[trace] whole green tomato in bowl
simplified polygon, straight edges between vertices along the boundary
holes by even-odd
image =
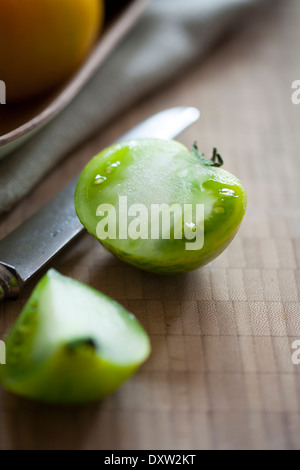
[[[157,139],[138,139],[115,144],[104,150],[87,164],[79,179],[75,194],[75,206],[78,217],[87,230],[118,258],[138,268],[156,273],[165,274],[188,272],[204,265],[216,258],[228,245],[236,234],[245,213],[247,200],[246,192],[241,182],[232,174],[220,168],[223,163],[222,159],[214,148],[212,160],[206,160],[195,143],[191,152],[179,142]]]

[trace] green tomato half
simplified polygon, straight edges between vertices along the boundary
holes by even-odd
[[[118,258],[141,269],[163,274],[180,273],[193,270],[210,262],[224,250],[235,236],[245,213],[247,197],[243,185],[235,176],[219,167],[222,163],[221,158],[215,151],[212,160],[207,160],[198,151],[196,145],[191,152],[179,142],[156,139],[141,139],[118,143],[104,150],[87,164],[79,179],[75,194],[75,206],[78,217],[87,230]]]
[[[6,364],[0,365],[0,382],[9,391],[19,395],[44,402],[51,402],[61,404],[72,404],[96,401],[113,392],[138,369],[141,363],[145,361],[150,353],[150,344],[148,336],[136,318],[119,304],[110,298],[86,285],[50,270],[37,285],[19,317],[9,332],[5,340],[6,348]]]

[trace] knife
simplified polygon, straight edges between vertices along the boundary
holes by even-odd
[[[28,281],[41,269],[48,263],[66,246],[84,230],[76,215],[73,200],[78,176],[70,183],[49,202],[31,217],[0,241],[0,300],[7,298],[17,298],[21,291],[24,284]],[[200,118],[200,112],[194,107],[176,107],[161,112],[151,117],[121,137],[118,141],[140,138],[153,138],[172,139]]]

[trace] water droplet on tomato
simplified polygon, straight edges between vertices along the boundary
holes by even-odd
[[[120,161],[117,161],[113,163],[109,166],[112,167],[114,168],[119,166],[120,165]]]
[[[106,177],[98,174],[99,175],[96,175],[94,183],[96,185],[98,185],[106,181]]]
[[[220,190],[220,194],[224,196],[227,196],[236,197],[236,195],[234,191],[234,190],[227,188],[223,188]]]
[[[192,232],[195,232],[196,230],[196,224],[195,224],[192,222],[189,223],[188,221],[186,224],[187,227],[191,229]]]

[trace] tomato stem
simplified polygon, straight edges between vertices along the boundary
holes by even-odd
[[[213,148],[213,154],[210,160],[207,160],[204,153],[199,152],[197,142],[194,142],[193,145],[192,149],[192,153],[200,160],[203,165],[217,167],[221,167],[224,163],[222,158],[220,154],[218,153],[216,148]]]

